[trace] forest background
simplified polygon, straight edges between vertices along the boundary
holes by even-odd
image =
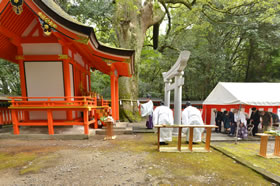
[[[83,23],[93,27],[99,41],[109,46],[114,47],[130,48],[136,50],[136,72],[132,83],[135,87],[136,92],[131,98],[145,97],[147,93],[157,98],[163,98],[164,88],[162,73],[168,71],[176,61],[181,51],[186,50],[191,52],[190,59],[184,73],[185,83],[183,87],[183,100],[204,100],[215,86],[219,82],[280,82],[280,5],[278,0],[195,0],[191,1],[185,0],[67,0],[54,0],[58,5],[68,13]],[[20,90],[19,74],[17,65],[1,60],[0,65],[0,94],[11,95],[21,95]],[[110,77],[94,70],[91,77],[93,91],[97,92],[110,100]],[[120,98],[125,98],[124,93],[120,91]],[[122,81],[120,87],[126,85]],[[134,89],[131,85],[127,87]]]

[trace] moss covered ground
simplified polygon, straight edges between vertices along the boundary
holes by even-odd
[[[0,151],[0,171],[6,169],[12,168],[16,168],[19,170],[19,174],[34,173],[38,172],[50,166],[54,165],[54,164],[58,157],[52,153],[57,150],[57,148],[53,148],[47,147],[49,148],[39,147],[8,147],[4,151]]]
[[[172,183],[183,185],[187,184],[198,185],[202,183],[208,184],[227,185],[272,185],[260,175],[250,169],[239,164],[230,158],[227,157],[221,153],[211,149],[212,152],[208,153],[159,153],[157,150],[157,136],[154,134],[144,134],[136,140],[118,140],[112,141],[118,148],[114,150],[123,149],[121,150],[137,153],[147,152],[146,164],[151,165],[147,170],[148,174],[163,179],[167,179]],[[167,146],[177,146],[177,139],[173,137],[173,142]],[[204,146],[204,144],[198,144],[197,146]],[[187,146],[186,141],[183,145]]]
[[[231,153],[235,156],[241,159],[245,160],[253,165],[253,166],[262,168],[269,172],[278,176],[280,176],[280,159],[267,159],[260,156],[258,156],[260,148],[260,144],[259,143],[249,142],[244,142],[236,144],[232,143],[227,143],[223,142],[221,143],[214,143],[215,146]]]
[[[34,174],[51,166],[55,167],[61,158],[57,156],[59,150],[68,149],[73,149],[76,154],[82,151],[89,151],[88,157],[92,158],[91,152],[97,152],[106,156],[105,157],[110,157],[106,163],[107,159],[103,159],[104,163],[110,165],[113,154],[130,154],[125,158],[140,158],[140,164],[131,165],[137,170],[143,170],[147,174],[145,177],[150,178],[144,183],[162,183],[164,184],[169,183],[173,185],[261,185],[271,185],[271,183],[259,174],[233,160],[219,152],[212,149],[210,153],[159,153],[157,150],[157,134],[141,134],[137,135],[130,135],[118,136],[116,140],[104,141],[102,136],[96,138],[91,141],[63,141],[60,146],[52,146],[57,141],[48,141],[48,145],[40,145],[34,146],[30,145],[22,147],[20,142],[17,146],[13,145],[7,145],[6,148],[0,148],[0,171],[4,171],[13,167],[20,174]],[[259,148],[252,145],[240,144],[236,151],[245,149],[252,154]],[[168,147],[177,146],[177,138],[173,138],[173,142],[168,145]],[[235,149],[230,146],[235,144],[221,144],[219,145],[229,149]],[[273,169],[276,171],[278,164],[270,169]],[[202,143],[194,146],[205,146]],[[183,142],[182,146],[187,146],[186,142]],[[93,171],[101,167],[93,167]],[[122,171],[117,173],[122,175]],[[249,154],[248,159],[252,158]],[[260,158],[256,156],[252,157],[254,158]],[[265,162],[262,166],[266,166]],[[239,155],[244,157],[244,154]],[[99,155],[98,157],[103,157]]]
[[[37,157],[34,153],[18,153],[13,155],[6,153],[0,153],[0,170],[8,168],[19,167],[17,166],[22,166],[33,160]]]

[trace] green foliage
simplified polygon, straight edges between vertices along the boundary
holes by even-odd
[[[224,0],[203,0],[197,1],[191,6],[191,10],[181,3],[175,0],[171,5],[161,0],[152,1],[154,10],[162,8],[161,3],[165,3],[168,8],[171,19],[171,27],[170,32],[160,35],[158,51],[153,50],[152,46],[152,33],[150,29],[146,32],[146,38],[143,50],[140,46],[135,47],[138,51],[142,51],[140,63],[137,58],[136,70],[139,76],[139,96],[142,97],[146,92],[150,92],[153,97],[159,97],[163,98],[163,89],[162,72],[168,71],[178,58],[180,51],[185,50],[191,51],[191,57],[185,71],[185,84],[183,87],[183,99],[205,99],[210,92],[219,81],[248,82],[260,82],[264,81],[275,82],[280,82],[280,59],[279,52],[280,33],[279,29],[280,23],[279,12],[280,6],[278,0],[234,0],[230,1]],[[112,46],[119,46],[120,41],[118,36],[127,32],[129,37],[124,40],[131,43],[124,46],[136,46],[137,42],[133,39],[137,34],[135,27],[129,27],[132,19],[141,16],[141,11],[143,6],[139,0],[128,1],[122,0],[117,0],[113,2],[109,0],[104,1],[98,0],[93,1],[89,0],[75,0],[73,4],[63,0],[57,0],[67,12],[74,16],[84,23],[94,26],[99,40]],[[101,83],[93,89],[100,91],[104,91],[106,83]],[[123,30],[116,32],[115,29],[121,27]],[[134,38],[140,42],[143,38]],[[157,16],[155,10],[153,16]],[[104,79],[100,77],[102,82]]]
[[[117,41],[115,32],[112,25],[115,8],[112,4],[112,0],[75,0],[71,2],[69,2],[66,0],[56,0],[57,3],[68,13],[73,16],[79,21],[94,28],[96,34],[99,41],[108,45],[114,46],[118,46],[118,41]]]
[[[20,80],[19,74],[19,70],[18,65],[11,63],[2,59],[0,59],[0,94],[9,95],[21,95]]]
[[[172,20],[172,29],[166,43],[180,50],[187,50],[191,51],[191,57],[185,71],[185,84],[183,88],[183,99],[205,99],[210,92],[219,81],[252,81],[256,82],[267,81],[279,81],[278,75],[280,70],[278,61],[279,57],[278,53],[279,49],[278,43],[280,38],[278,29],[280,25],[276,15],[271,15],[277,12],[277,6],[273,6],[276,1],[231,1],[217,0],[219,1],[206,2],[201,1],[190,11],[185,11],[184,6],[171,10]],[[164,55],[170,55],[170,48],[164,50]]]
[[[141,97],[145,97],[147,93],[147,92],[151,94],[152,97],[161,97],[163,92],[162,93],[161,89],[163,86],[162,76],[162,72],[164,72],[164,68],[163,68],[165,64],[162,60],[163,59],[162,54],[157,51],[151,50],[145,48],[142,50],[141,59],[141,63],[139,67],[140,68],[140,72],[139,79],[140,77],[139,84],[139,96]]]
[[[91,90],[101,95],[105,98],[107,99],[111,97],[110,82],[110,76],[107,75],[100,72],[100,71],[94,70],[96,71],[91,72]]]

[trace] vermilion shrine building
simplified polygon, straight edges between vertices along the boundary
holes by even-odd
[[[22,97],[15,99],[12,98],[12,104],[10,107],[14,129],[14,134],[19,134],[19,130],[18,126],[31,125],[47,125],[49,130],[49,134],[54,134],[53,126],[60,125],[83,125],[85,134],[88,134],[88,126],[93,122],[96,129],[99,110],[108,109],[108,103],[102,99],[98,100],[95,96],[88,96],[90,91],[90,70],[98,70],[111,76],[111,105],[113,118],[117,120],[119,119],[118,77],[123,76],[131,76],[134,72],[134,51],[130,50],[116,49],[105,46],[99,43],[92,28],[83,25],[76,21],[51,0],[2,0],[0,3],[0,57],[14,63],[19,64]]]

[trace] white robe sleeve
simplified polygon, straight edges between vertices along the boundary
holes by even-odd
[[[154,125],[158,125],[158,121],[159,123],[158,118],[159,109],[158,108],[160,107],[158,107],[154,110],[153,115],[153,123]]]
[[[182,123],[183,125],[187,125],[188,123],[188,114],[187,110],[184,110],[182,113]]]
[[[170,125],[174,125],[174,120],[173,113],[171,109],[169,109],[169,117]]]
[[[158,120],[158,124],[173,125],[174,121],[173,117],[173,113],[172,113],[171,109],[165,106],[160,106],[156,108],[154,112],[155,116],[157,116]],[[162,128],[160,131],[160,142],[163,142],[172,141],[172,128]]]
[[[236,122],[237,124],[238,120],[238,113],[234,113],[234,122]]]
[[[153,103],[150,99],[150,101],[144,104],[141,104],[141,116],[144,117],[150,115],[154,114],[153,113]]]
[[[246,127],[247,123],[247,122],[245,114],[242,112],[240,112],[240,117],[241,123],[243,123]]]

